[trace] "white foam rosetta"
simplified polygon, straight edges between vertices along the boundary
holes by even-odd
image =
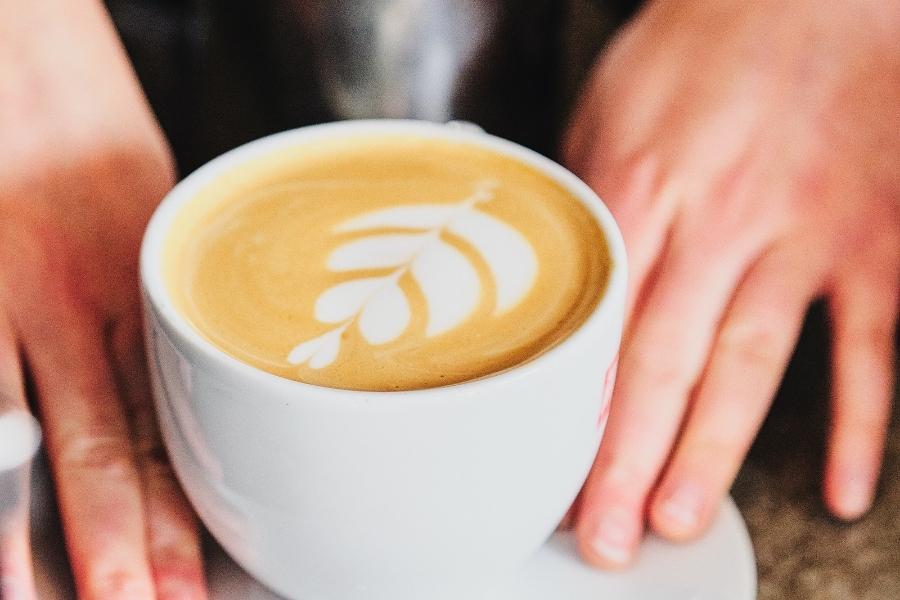
[[[371,345],[388,343],[400,337],[411,321],[411,306],[399,283],[408,274],[422,292],[428,310],[426,332],[429,337],[442,334],[462,324],[478,306],[482,296],[482,285],[476,268],[465,255],[445,238],[448,233],[475,249],[488,267],[496,289],[495,316],[517,305],[531,289],[537,272],[537,259],[531,244],[520,232],[505,222],[478,209],[477,205],[491,200],[497,183],[488,179],[478,184],[473,194],[457,203],[404,205],[373,211],[339,224],[334,233],[362,233],[367,234],[338,246],[327,258],[327,268],[334,272],[346,272],[393,269],[388,275],[374,277],[364,276],[334,285],[321,293],[315,304],[315,319],[337,326],[323,335],[299,344],[287,356],[291,364],[307,364],[312,368],[323,368],[334,362],[339,354],[343,333],[355,322],[363,338]],[[402,231],[385,234],[385,229]]]

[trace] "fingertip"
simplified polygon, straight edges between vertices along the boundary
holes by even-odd
[[[609,544],[602,539],[585,538],[578,541],[578,549],[579,553],[585,561],[592,566],[605,570],[618,571],[628,568],[634,560],[634,550],[613,544]]]
[[[156,592],[158,600],[206,600],[208,596],[204,576],[201,569],[157,570],[154,576]]]
[[[664,489],[662,493],[655,496],[648,512],[648,519],[650,527],[657,535],[674,542],[685,542],[694,540],[704,532],[708,520],[705,508],[709,503],[706,499],[703,489],[695,484],[683,482]]]
[[[829,506],[829,511],[838,519],[847,523],[852,523],[864,518],[871,508],[871,504],[861,505],[863,504],[842,504]]]
[[[830,513],[840,520],[850,522],[862,518],[872,507],[875,497],[880,461],[849,460],[833,451],[826,464],[823,486],[824,502]]]
[[[860,481],[855,481],[851,479],[837,484],[832,484],[825,494],[825,502],[828,509],[835,517],[843,521],[850,522],[858,520],[867,514],[872,506],[874,498],[874,490],[872,486]]]
[[[582,517],[576,528],[577,547],[580,554],[588,564],[607,570],[620,570],[626,568],[633,562],[642,532],[642,524],[641,520],[622,509],[607,509],[594,518],[586,519]]]
[[[676,543],[685,543],[694,541],[701,537],[705,532],[708,526],[707,520],[700,520],[693,522],[686,522],[677,517],[674,517],[664,509],[654,509],[648,517],[648,525],[652,532],[658,536],[668,541]]]

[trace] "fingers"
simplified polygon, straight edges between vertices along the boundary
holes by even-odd
[[[120,598],[140,600],[155,598],[147,556],[144,515],[139,479],[126,420],[107,361],[99,323],[86,322],[84,311],[54,307],[54,312],[31,315],[23,325],[30,328],[24,337],[42,413],[46,445],[56,485],[60,511],[79,598],[112,600]]]
[[[29,533],[29,522],[27,510],[27,498],[17,498],[13,506],[7,506],[0,497],[0,598],[12,600],[31,600],[37,598],[34,583]],[[27,406],[18,351],[13,332],[5,318],[0,314],[0,413],[7,410],[27,410]],[[27,480],[23,482],[2,482],[2,489],[8,492],[7,483],[10,489],[14,486],[27,486]],[[3,513],[6,510],[14,511],[12,515]]]
[[[689,235],[674,239],[659,271],[659,275],[635,319],[630,336],[623,348],[620,371],[608,427],[592,472],[584,490],[578,528],[579,547],[587,560],[603,566],[623,566],[632,557],[642,532],[646,498],[668,456],[686,408],[689,395],[704,365],[720,318],[742,273],[745,253],[738,244],[712,251]]]
[[[900,285],[900,254],[898,236],[893,245],[873,246],[866,251],[874,264],[859,264],[847,270],[836,283],[831,304],[834,337],[832,378],[832,425],[825,471],[825,499],[830,511],[844,519],[857,519],[871,507],[881,463],[892,398],[895,360],[893,341],[897,319]]]
[[[655,490],[648,511],[648,520],[656,532],[671,539],[682,540],[697,536],[706,528],[730,485],[770,405],[801,329],[807,306],[816,293],[821,277],[821,268],[812,266],[806,247],[782,245],[770,251],[751,269],[741,285],[722,323],[710,354],[711,358],[696,392],[692,409],[664,475]]]
[[[121,321],[113,330],[110,346],[115,359],[118,381],[129,408],[135,435],[138,465],[143,482],[143,490],[147,516],[149,550],[154,580],[159,600],[206,599],[206,588],[203,570],[200,538],[196,518],[175,478],[164,450],[156,423],[142,343],[139,318]]]

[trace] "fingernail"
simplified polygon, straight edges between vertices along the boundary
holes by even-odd
[[[841,482],[839,495],[840,499],[840,507],[844,517],[849,518],[856,518],[867,512],[871,505],[873,492],[872,487],[866,479],[856,476],[850,476]]]
[[[666,525],[672,526],[678,531],[674,533],[691,533],[698,527],[703,500],[703,495],[700,486],[687,482],[683,482],[676,485],[661,504],[659,510],[661,516]]]
[[[610,512],[601,518],[591,543],[592,550],[600,557],[611,563],[623,565],[630,561],[632,540],[634,536],[633,531],[625,515],[615,512]]]

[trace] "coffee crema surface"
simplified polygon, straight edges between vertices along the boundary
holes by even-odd
[[[166,240],[164,263],[165,281],[179,311],[212,344],[245,363],[287,378],[334,388],[379,391],[422,389],[476,379],[526,362],[559,343],[585,321],[603,294],[611,267],[603,232],[590,212],[561,184],[525,162],[471,143],[405,134],[367,134],[305,143],[244,163],[217,177],[178,213]]]

